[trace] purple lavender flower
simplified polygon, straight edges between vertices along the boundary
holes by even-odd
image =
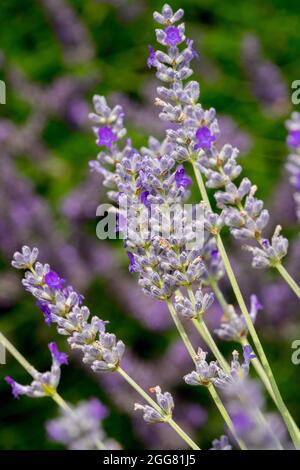
[[[59,365],[66,364],[67,366],[68,362],[68,357],[66,353],[59,352],[58,348],[55,342],[51,342],[48,346],[50,351],[53,356],[54,359]]]
[[[45,283],[52,289],[62,289],[65,280],[59,277],[57,273],[54,271],[49,271],[45,276]]]
[[[117,137],[114,133],[110,127],[106,126],[104,127],[100,127],[98,130],[98,137],[97,144],[100,146],[106,146],[107,148],[111,148],[113,143],[117,141]]]
[[[193,40],[189,39],[187,39],[186,42],[189,49],[191,53],[193,58],[198,58],[199,56],[199,55],[195,49],[193,47]]]
[[[149,191],[143,191],[140,196],[140,199],[142,203],[143,204],[147,207],[150,207],[151,204],[149,200],[148,201],[148,196],[150,195]]]
[[[39,307],[42,312],[44,316],[45,323],[48,327],[49,326],[53,323],[51,311],[48,305],[40,300],[37,300],[36,305]]]
[[[256,356],[253,352],[253,351],[250,345],[245,345],[243,348],[244,359],[246,364],[250,365],[250,362],[251,360],[256,358]]]
[[[21,394],[22,394],[21,390],[19,386],[10,376],[7,376],[3,379],[11,386],[12,390],[12,393],[14,397],[14,398],[18,399]]]
[[[56,343],[53,342],[48,345],[52,358],[52,363],[51,370],[45,373],[41,373],[33,369],[32,374],[33,380],[30,385],[22,385],[18,383],[10,377],[5,377],[5,381],[12,387],[12,392],[14,397],[18,399],[20,395],[25,395],[31,397],[39,397],[50,396],[54,394],[59,384],[61,373],[60,366],[68,363],[68,357],[65,353],[61,353],[58,349]]]
[[[135,259],[135,255],[132,252],[128,251],[127,253],[130,263],[128,268],[130,273],[136,272],[138,270],[138,266]]]
[[[177,188],[181,187],[186,188],[190,185],[192,184],[192,180],[187,176],[185,170],[183,166],[179,166],[175,173],[175,179],[177,187]]]
[[[194,148],[197,149],[203,149],[208,150],[210,149],[212,144],[216,139],[216,138],[211,132],[209,128],[205,126],[199,128],[196,133],[196,137],[197,143]]]
[[[148,45],[149,56],[147,60],[147,64],[150,69],[153,66],[155,66],[156,62],[155,50],[154,49],[151,45]]]
[[[104,321],[95,316],[89,321],[90,312],[86,306],[82,306],[82,296],[76,293],[71,286],[62,289],[61,282],[56,283],[57,279],[61,280],[57,274],[55,278],[55,290],[51,289],[48,284],[44,282],[45,274],[53,272],[48,264],[43,265],[37,261],[33,267],[30,263],[29,268],[24,274],[23,285],[33,296],[47,305],[51,313],[52,322],[57,324],[58,332],[65,336],[69,336],[68,341],[72,349],[79,349],[83,355],[83,362],[89,364],[94,372],[112,371],[116,370],[124,353],[125,347],[122,341],[117,341],[115,335],[106,332]],[[60,375],[60,364],[66,362],[66,356],[59,353],[55,345],[51,343],[50,348],[52,354],[53,364],[50,375],[48,373],[35,377],[35,381],[24,393],[33,393],[33,396],[43,396],[43,381],[48,379],[52,388],[57,385]],[[19,253],[15,253],[13,263],[16,269],[26,269],[33,252],[38,257],[38,251],[35,247],[32,251],[28,247],[25,251],[25,258]],[[38,395],[34,395],[37,390]]]
[[[165,41],[168,45],[173,46],[173,47],[182,42],[183,39],[182,34],[182,33],[178,27],[174,26],[168,26],[165,30],[166,36]]]
[[[287,143],[290,147],[295,148],[296,148],[300,147],[300,130],[298,129],[296,130],[290,130],[290,131],[287,138]]]
[[[152,424],[158,423],[166,421],[172,417],[172,413],[174,408],[174,403],[172,395],[169,392],[161,393],[161,389],[158,385],[150,389],[151,392],[156,394],[156,399],[158,404],[161,409],[161,412],[148,405],[141,405],[138,403],[136,403],[134,409],[143,411],[143,417],[146,422]]]

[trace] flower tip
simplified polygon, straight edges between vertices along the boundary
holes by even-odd
[[[60,365],[64,364],[67,365],[68,365],[68,355],[65,353],[59,351],[57,346],[55,342],[52,342],[48,344],[49,349],[52,355],[54,361],[55,361]]]

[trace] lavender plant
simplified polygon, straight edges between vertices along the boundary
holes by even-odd
[[[269,213],[255,196],[257,188],[245,177],[238,186],[234,181],[240,176],[242,168],[237,162],[238,151],[229,144],[222,145],[215,110],[204,110],[198,102],[200,92],[198,82],[188,80],[192,73],[191,62],[197,56],[192,40],[185,37],[185,24],[180,22],[184,13],[182,8],[174,13],[169,5],[164,5],[161,13],[154,12],[154,19],[161,26],[156,31],[157,40],[166,50],[156,50],[150,45],[147,66],[157,68],[157,78],[164,83],[157,90],[156,105],[161,108],[160,116],[166,127],[166,137],[162,142],[150,136],[147,147],[136,149],[129,138],[125,141],[124,113],[121,106],[109,107],[104,97],[94,96],[95,113],[90,114],[97,144],[101,149],[96,160],[90,163],[90,168],[100,174],[108,195],[114,205],[111,211],[117,215],[118,231],[123,239],[129,262],[129,271],[137,276],[142,290],[155,301],[164,302],[195,368],[182,378],[186,384],[206,388],[222,417],[230,434],[241,449],[281,449],[290,445],[281,429],[281,420],[276,416],[271,418],[264,410],[264,400],[260,386],[248,377],[251,364],[275,403],[287,427],[294,446],[300,449],[300,432],[282,398],[254,325],[258,311],[263,308],[256,296],[252,294],[248,310],[229,260],[221,236],[222,227],[228,226],[233,237],[247,242],[246,249],[253,254],[252,266],[256,268],[275,267],[300,298],[300,288],[280,263],[288,251],[288,242],[280,233],[282,227],[277,227],[271,240],[265,237],[264,231],[269,221]],[[124,368],[125,344],[106,330],[106,323],[97,316],[91,317],[89,309],[83,304],[83,297],[47,264],[38,262],[38,249],[23,246],[22,251],[15,253],[12,266],[25,271],[22,285],[35,299],[47,326],[56,325],[58,333],[66,337],[70,348],[80,353],[83,363],[94,372],[117,375],[133,388],[145,402],[134,404],[135,411],[142,411],[144,420],[150,424],[165,423],[193,449],[200,448],[173,418],[174,400],[170,392],[163,392],[158,385],[150,388],[150,393],[155,394],[155,402]],[[62,407],[61,417],[47,424],[49,436],[70,448],[110,448],[119,446],[106,438],[99,422],[105,411],[98,402],[80,403],[75,407],[67,405],[56,390],[59,382],[61,364],[67,363],[67,355],[59,352],[55,343],[49,345],[52,357],[51,371],[41,374],[28,363],[0,332],[0,340],[33,377],[33,382],[25,387],[6,377],[16,397],[22,394],[32,397],[49,396]],[[215,332],[220,339],[237,342],[243,349],[244,360],[241,364],[235,350],[230,365],[216,343],[206,323],[206,317],[216,297],[225,314]],[[185,168],[190,163],[203,199],[189,210],[185,204],[190,196],[189,189],[193,182]],[[185,325],[191,323],[216,360],[208,362],[206,353],[200,348],[196,349]],[[219,284],[226,271],[241,313],[228,303]],[[299,115],[294,115],[288,126],[290,147],[299,150]],[[291,155],[288,166],[292,184],[297,188],[297,155]],[[212,450],[232,450],[226,435],[212,442]],[[61,36],[60,19],[53,14],[57,1],[44,1]],[[212,210],[206,188],[213,189],[219,213]],[[70,40],[78,43],[76,30]],[[248,337],[252,338],[256,351],[252,350]],[[61,38],[68,48],[69,38]],[[279,419],[275,433],[273,422]]]
[[[211,278],[202,259],[203,253],[199,247],[188,253],[187,242],[191,240],[191,233],[200,229],[197,219],[187,230],[183,237],[176,237],[170,228],[178,223],[178,214],[171,216],[168,227],[171,236],[167,241],[158,230],[157,236],[144,238],[142,224],[138,224],[146,212],[149,217],[148,226],[157,230],[157,213],[163,215],[163,209],[168,208],[175,202],[182,206],[188,193],[187,188],[190,182],[181,163],[191,162],[203,200],[202,206],[205,213],[205,242],[210,245],[215,238],[216,248],[210,252],[210,257],[220,255],[239,304],[245,323],[239,333],[239,339],[244,341],[245,326],[250,333],[258,352],[261,362],[256,365],[262,378],[284,419],[295,445],[299,446],[300,434],[282,399],[267,359],[253,324],[254,316],[249,313],[232,269],[220,235],[223,225],[228,225],[234,237],[258,243],[259,249],[247,244],[247,249],[253,252],[253,267],[275,267],[299,297],[300,289],[280,263],[287,252],[288,241],[280,235],[281,228],[277,227],[270,241],[263,237],[263,230],[269,221],[269,214],[263,207],[263,202],[255,198],[256,187],[245,177],[238,188],[233,182],[243,170],[236,162],[238,151],[229,145],[218,146],[218,127],[214,109],[206,111],[197,102],[199,95],[199,84],[193,81],[183,83],[192,73],[190,62],[197,55],[193,47],[193,42],[185,37],[184,22],[176,26],[184,14],[182,9],[174,13],[169,5],[165,5],[161,13],[154,13],[154,19],[166,29],[156,29],[157,42],[167,47],[167,52],[157,51],[149,45],[148,67],[157,67],[157,76],[165,85],[157,89],[159,95],[155,104],[163,109],[159,117],[173,125],[166,132],[166,140],[161,143],[151,137],[148,148],[142,148],[140,154],[132,145],[130,139],[122,149],[118,144],[126,133],[123,123],[124,114],[120,105],[111,110],[103,97],[95,96],[94,101],[96,114],[91,114],[98,145],[106,150],[101,150],[96,161],[91,162],[91,168],[104,176],[104,185],[109,188],[108,195],[120,207],[126,198],[129,208],[134,207],[135,213],[129,210],[127,214],[127,231],[125,241],[130,263],[128,270],[139,273],[139,282],[145,292],[155,298],[166,301],[175,324],[188,351],[195,362],[195,352],[178,317],[171,300],[176,292],[177,311],[190,318],[221,364],[227,369],[228,365],[219,351],[203,320],[203,314],[210,302],[211,296],[204,297],[200,289],[194,297],[193,287]],[[215,194],[218,206],[222,209],[221,215],[214,214],[211,210],[202,174],[207,178],[206,186],[213,188],[224,188]],[[232,328],[237,328],[237,318],[231,316]],[[187,291],[189,300],[179,291],[184,287]],[[214,290],[220,292],[213,278]],[[186,212],[181,213],[180,217],[186,220]],[[149,209],[155,205],[154,215]],[[181,50],[180,45],[185,42],[185,47]],[[123,212],[119,209],[119,220]]]
[[[25,274],[22,282],[25,289],[37,299],[37,304],[43,313],[46,324],[52,323],[56,324],[58,333],[68,337],[68,344],[73,350],[77,350],[82,354],[84,363],[89,365],[94,373],[115,372],[121,375],[127,382],[148,404],[160,418],[159,422],[166,422],[193,449],[200,449],[172,418],[172,409],[163,407],[160,394],[157,394],[157,403],[132,379],[120,365],[125,349],[125,345],[120,339],[118,342],[114,334],[106,332],[106,322],[94,316],[90,319],[90,313],[88,308],[82,304],[83,298],[70,286],[65,286],[65,280],[52,270],[48,264],[42,264],[37,261],[38,255],[37,247],[31,250],[28,246],[24,246],[21,252],[15,253],[12,265],[17,269],[25,270]]]

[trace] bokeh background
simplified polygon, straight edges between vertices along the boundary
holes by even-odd
[[[98,178],[88,172],[88,161],[94,158],[97,151],[87,118],[93,93],[107,95],[111,104],[123,104],[127,117],[126,124],[136,146],[145,144],[149,133],[161,137],[163,129],[153,105],[156,81],[153,72],[146,68],[147,45],[154,43],[152,11],[161,8],[164,2],[144,0],[26,0],[2,0],[0,20],[0,79],[5,80],[7,89],[6,104],[0,107],[0,328],[37,368],[45,371],[49,365],[47,343],[55,337],[61,348],[66,349],[63,338],[57,338],[55,328],[46,328],[32,298],[21,290],[20,273],[9,266],[12,254],[24,244],[39,246],[42,261],[47,261],[75,287],[83,293],[92,312],[110,321],[110,329],[129,346],[123,364],[146,388],[158,384],[174,393],[176,400],[175,418],[205,447],[223,432],[223,425],[204,390],[193,390],[181,384],[181,378],[192,366],[172,327],[163,304],[145,297],[127,270],[128,259],[119,241],[105,242],[96,239],[96,206],[107,200]],[[224,142],[229,141],[240,148],[244,173],[254,181],[272,214],[271,227],[280,222],[291,242],[290,253],[286,261],[289,270],[299,279],[300,244],[291,190],[284,169],[287,154],[284,121],[292,110],[291,83],[300,77],[299,62],[300,36],[299,32],[300,8],[298,0],[253,0],[249,1],[185,0],[169,2],[174,8],[185,7],[188,36],[192,38],[200,57],[195,63],[195,77],[201,81],[201,99],[205,107],[213,106],[218,110]],[[293,295],[274,274],[253,271],[249,264],[249,257],[228,238],[235,268],[246,296],[256,292],[264,307],[257,324],[284,397],[296,419],[300,422],[299,377],[300,366],[291,364],[291,341],[300,337],[299,308]],[[64,367],[60,390],[65,399],[73,403],[91,396],[98,396],[110,409],[104,424],[106,432],[126,448],[176,448],[182,445],[166,426],[148,427],[132,409],[137,396],[113,375],[92,376],[74,356],[70,367]],[[49,399],[13,399],[3,376],[10,375],[23,384],[30,378],[12,358],[8,357],[7,364],[0,367],[0,449],[56,449],[60,446],[47,440],[44,425],[47,420],[57,415],[56,405]],[[212,328],[218,323],[221,313],[216,304],[207,319]],[[233,301],[225,280],[223,286],[229,299]],[[223,344],[223,351],[232,351],[232,344]]]

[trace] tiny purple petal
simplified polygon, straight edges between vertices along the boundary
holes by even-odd
[[[205,126],[204,126],[200,128],[199,128],[196,133],[197,144],[195,145],[195,149],[199,149],[201,148],[206,150],[210,150],[211,149],[212,141],[213,143],[216,139],[216,138],[211,132],[209,128]]]
[[[287,139],[287,143],[290,147],[295,148],[296,148],[300,147],[300,130],[291,130],[288,135]]]
[[[149,193],[150,195],[149,191],[143,191],[140,196],[140,199],[142,203],[143,204],[147,207],[149,207],[151,203],[150,202],[148,199]]]
[[[251,295],[251,310],[254,310],[256,312],[263,309],[263,306],[258,299],[256,295],[252,294],[254,295]]]
[[[192,52],[192,57],[194,58],[198,58],[199,56],[199,55],[195,49],[193,47],[193,40],[189,39],[187,39],[187,45],[190,50],[191,54]]]
[[[176,46],[178,44],[182,42],[182,34],[180,30],[180,29],[175,26],[168,26],[165,30],[166,36],[165,41],[168,45],[172,46]]]
[[[59,365],[64,364],[68,365],[68,355],[59,351],[55,342],[52,342],[48,344],[49,349],[52,355],[54,361],[56,361]]]
[[[59,277],[57,273],[54,271],[49,271],[45,276],[45,278],[44,279],[46,284],[52,289],[62,289],[65,280]]]
[[[9,376],[7,376],[3,379],[11,386],[12,390],[12,393],[14,397],[14,398],[18,399],[20,394],[18,388],[17,383]]]
[[[36,304],[40,309],[42,312],[44,316],[45,325],[50,326],[53,320],[51,311],[48,305],[45,303],[39,300],[36,303]]]
[[[262,241],[262,245],[264,249],[268,250],[270,247],[270,243],[268,239],[263,239]]]
[[[117,137],[113,132],[111,128],[107,126],[98,129],[98,136],[97,145],[102,146],[106,146],[107,148],[111,148],[112,144],[117,141]]]
[[[157,62],[154,48],[150,45],[148,45],[149,56],[147,60],[147,64],[150,69],[152,66],[156,66]]]
[[[127,253],[130,263],[128,268],[130,273],[136,272],[138,268],[138,267],[135,261],[135,256],[132,252],[128,251]]]
[[[181,165],[177,170],[175,174],[175,179],[177,188],[183,187],[186,188],[190,185],[192,184],[192,180],[188,177],[186,175],[185,170]]]
[[[253,351],[250,345],[245,345],[243,348],[243,352],[244,358],[246,365],[249,365],[251,360],[256,358],[256,356]]]
[[[212,259],[217,260],[219,259],[219,252],[217,248],[211,250],[211,255]]]

